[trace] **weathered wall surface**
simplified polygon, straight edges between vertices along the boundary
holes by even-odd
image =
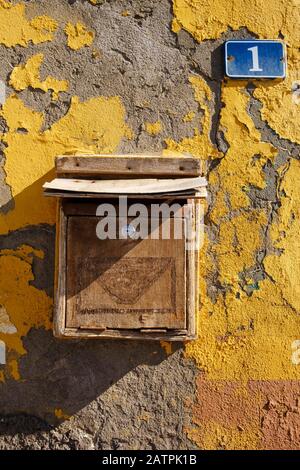
[[[300,0],[124,0],[54,0],[0,1],[0,95],[2,106],[0,114],[1,149],[0,169],[0,360],[0,399],[0,448],[128,449],[244,449],[300,449],[300,329],[300,208],[299,116],[300,96]],[[41,184],[52,175],[55,155],[83,150],[110,153],[144,151],[188,153],[208,160],[210,194],[206,214],[206,238],[201,257],[201,303],[198,340],[185,345],[98,341],[64,342],[53,339],[51,328],[54,258],[55,204],[42,196]],[[226,82],[223,78],[221,45],[229,38],[283,38],[287,44],[289,75],[283,82]]]

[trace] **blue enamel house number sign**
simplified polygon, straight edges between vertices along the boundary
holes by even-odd
[[[284,78],[286,74],[286,56],[284,43],[278,40],[255,40],[251,41],[247,40],[234,40],[225,42],[225,71],[228,78]]]

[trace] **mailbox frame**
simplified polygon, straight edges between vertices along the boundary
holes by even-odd
[[[191,249],[185,251],[185,302],[186,328],[179,329],[173,328],[146,328],[135,329],[109,328],[103,329],[88,327],[73,328],[66,326],[67,312],[67,250],[68,218],[72,212],[78,212],[78,207],[82,206],[82,211],[85,211],[84,207],[92,206],[102,200],[116,200],[120,194],[103,195],[99,194],[75,194],[71,192],[63,193],[58,191],[47,194],[47,188],[45,194],[58,196],[57,224],[57,241],[56,248],[57,252],[56,265],[55,300],[53,324],[54,335],[59,338],[87,338],[153,340],[183,341],[197,338],[197,321],[199,304],[198,293],[199,274],[198,270],[199,264],[199,251],[196,245]],[[129,203],[134,200],[145,201],[149,204],[158,200],[180,202],[181,206],[188,205],[190,209],[185,216],[187,223],[191,224],[196,233],[200,231],[200,208],[204,194],[204,190],[198,194],[190,195],[149,194],[129,195]],[[61,173],[62,177],[78,178],[78,157],[71,157],[59,157],[56,161],[57,174]],[[91,157],[86,162],[80,158],[80,172],[79,177],[83,176],[87,178],[104,177],[99,167],[104,159],[95,158],[96,165]],[[192,173],[188,177],[194,176],[202,171],[199,166],[199,160],[188,158],[173,158],[173,167],[170,171],[170,178],[174,173],[174,161],[176,161],[181,176],[184,171],[184,164],[186,159],[189,169],[193,161],[197,163],[196,169],[187,170]],[[105,173],[104,178],[110,177],[113,172],[113,178],[120,178],[122,174],[120,167],[124,167],[124,156],[116,160],[117,172],[108,169],[109,174]],[[138,159],[131,160],[135,157],[130,156],[130,164],[126,163],[126,167],[132,168],[136,164],[138,168],[133,172],[143,173],[144,167]],[[155,176],[159,175],[156,165],[151,165],[151,157],[145,157],[145,164],[151,175],[151,168],[154,168]],[[91,167],[97,166],[97,171],[91,171]],[[158,158],[164,161],[163,165],[166,165],[165,158]],[[66,168],[70,171],[71,175],[67,173]],[[155,156],[155,163],[159,160]],[[96,216],[95,211],[90,214]],[[111,160],[118,157],[110,157]]]

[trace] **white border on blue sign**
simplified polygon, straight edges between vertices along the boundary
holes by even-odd
[[[225,42],[225,73],[228,78],[242,78],[246,79],[251,78],[259,79],[266,78],[264,79],[281,78],[286,78],[287,63],[286,44],[279,40],[230,40]],[[228,58],[227,49],[227,45],[230,43],[278,43],[282,45],[284,62],[283,60],[283,75],[246,75],[235,75],[229,74],[228,69],[228,63],[227,56]]]

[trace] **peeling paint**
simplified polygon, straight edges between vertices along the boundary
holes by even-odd
[[[191,111],[187,113],[183,118],[183,122],[189,122],[193,121],[193,120],[195,117],[195,112]]]
[[[8,145],[5,151],[6,160],[5,164],[6,182],[10,187],[14,198],[15,208],[4,216],[0,215],[0,233],[5,233],[9,230],[15,230],[26,225],[45,223],[55,224],[55,202],[42,196],[42,184],[51,177],[49,172],[53,171],[55,156],[80,150],[109,153],[115,150],[123,137],[130,137],[131,133],[125,122],[125,111],[121,101],[118,97],[107,98],[103,97],[94,98],[82,103],[77,97],[73,97],[68,113],[48,130],[41,131],[44,121],[44,114],[33,110],[26,107],[21,99],[12,94],[7,100],[1,112],[10,130],[2,136],[2,140]],[[28,131],[24,133],[17,133],[20,128]],[[14,157],[19,154],[18,160]],[[30,155],[30,164],[27,156]]]
[[[91,45],[94,39],[94,33],[87,30],[86,26],[79,22],[73,24],[69,22],[65,28],[65,32],[67,36],[67,43],[70,48],[74,50],[78,50],[85,46]]]
[[[44,54],[36,54],[27,60],[27,61],[24,65],[20,65],[14,68],[11,74],[9,84],[17,91],[25,90],[26,88],[31,87],[34,89],[39,89],[45,91],[51,90],[53,99],[57,100],[59,92],[68,90],[68,82],[64,80],[58,80],[53,77],[49,76],[44,79],[46,80],[40,80],[40,68],[43,62],[44,58]]]
[[[270,234],[274,248],[279,251],[275,254],[269,254],[264,261],[264,265],[267,273],[276,284],[278,291],[282,297],[282,303],[292,310],[296,316],[300,314],[300,287],[298,281],[300,274],[300,242],[299,238],[300,228],[300,210],[299,206],[300,194],[299,182],[300,174],[300,162],[296,160],[292,160],[283,178],[279,189],[282,194],[280,207],[276,219],[272,225]]]
[[[193,137],[185,137],[179,143],[171,139],[166,139],[167,149],[165,153],[173,152],[181,154],[188,153],[192,155],[203,159],[216,158],[220,158],[222,155],[210,141],[209,133],[211,128],[211,115],[209,105],[212,99],[212,94],[211,90],[205,81],[205,80],[197,76],[190,76],[189,81],[193,88],[195,99],[202,109],[204,114],[202,120],[197,127],[194,128],[194,133]]]
[[[146,132],[151,135],[158,135],[162,130],[162,125],[160,121],[156,121],[154,122],[146,122],[145,125]]]
[[[299,104],[297,98],[295,100],[295,95],[294,84],[300,80],[300,56],[299,49],[288,49],[288,75],[286,79],[277,83],[271,83],[263,84],[256,82],[256,88],[253,95],[262,103],[261,116],[280,137],[288,139],[300,145],[299,120]],[[300,12],[299,19],[300,21]]]
[[[235,0],[230,9],[227,0],[173,0],[173,9],[175,17],[173,23],[173,31],[177,33],[183,28],[190,32],[198,42],[208,39],[216,39],[229,28],[236,30],[243,26],[247,27],[250,31],[262,38],[271,39],[275,39],[281,33],[290,46],[299,47],[300,43],[300,33],[299,29],[300,11],[295,2],[283,0],[272,0],[272,4],[263,0]]]

